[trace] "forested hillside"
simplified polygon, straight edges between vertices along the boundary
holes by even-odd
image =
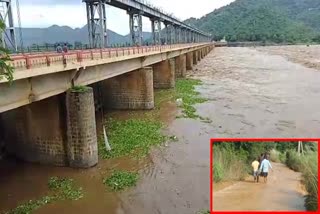
[[[199,19],[195,19],[193,18],[186,20],[187,23],[196,26],[202,30],[211,32],[213,35],[215,40],[219,40],[225,37],[229,41],[261,41],[284,42],[289,42],[293,43],[298,42],[303,42],[320,41],[320,0],[237,0],[229,5],[216,10]]]

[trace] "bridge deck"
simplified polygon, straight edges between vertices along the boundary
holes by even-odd
[[[11,57],[13,61],[9,62],[15,69],[14,79],[17,80],[31,77],[41,75],[58,72],[92,66],[130,59],[140,57],[172,51],[200,46],[202,45],[198,43],[196,44],[178,44],[174,45],[152,46],[118,48],[96,49],[88,50],[70,51],[67,53],[53,53],[55,52],[38,53],[23,55],[12,55]],[[7,81],[3,79],[1,79],[0,83]],[[206,42],[201,44],[207,44]]]
[[[66,91],[73,85],[88,85],[136,70],[144,67],[151,66],[162,61],[169,59],[210,46],[210,43],[199,43],[197,44],[184,44],[161,46],[135,47],[129,48],[109,49],[82,51],[73,51],[66,54],[46,53],[42,54],[24,55],[12,56],[12,65],[17,69],[14,73],[14,81],[12,85],[7,84],[5,80],[0,80],[0,89],[1,93],[0,100],[0,113],[37,101],[45,99],[49,97],[57,95]]]

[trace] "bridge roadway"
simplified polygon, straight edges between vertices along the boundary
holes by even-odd
[[[188,53],[192,53],[206,48],[211,47],[211,43],[198,43],[194,44],[182,44],[159,46],[131,47],[127,48],[107,49],[99,49],[79,51],[72,51],[66,54],[50,53],[38,53],[27,55],[13,55],[11,64],[15,69],[13,84],[10,86],[4,79],[0,80],[0,89],[1,93],[0,100],[0,113],[26,105],[65,92],[74,85],[87,85],[111,78],[116,76],[161,62]]]

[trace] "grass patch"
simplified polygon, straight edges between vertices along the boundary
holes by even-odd
[[[183,113],[182,117],[187,118],[194,118],[192,119],[198,118],[202,119],[201,118],[200,116],[196,114],[196,109],[192,106],[199,103],[203,103],[208,100],[200,97],[199,96],[199,92],[195,92],[195,86],[201,85],[203,83],[199,80],[189,79],[178,79],[176,82],[176,99],[182,98],[183,102],[182,106],[183,110],[182,113]]]
[[[89,89],[89,87],[85,86],[73,86],[70,90],[72,91],[70,92],[75,92],[82,93],[87,92]]]
[[[230,180],[244,180],[250,170],[249,166],[250,166],[247,162],[247,154],[242,150],[237,150],[233,148],[229,147],[227,148],[223,148],[217,145],[214,146],[213,155],[213,181],[216,183],[223,181]]]
[[[27,202],[20,205],[14,209],[8,212],[5,213],[7,214],[29,214],[34,212],[34,211],[47,204],[52,203],[56,201],[63,200],[78,200],[83,197],[82,188],[77,188],[75,185],[73,180],[64,178],[53,177],[51,178],[50,178],[48,182],[48,186],[50,190],[50,192],[48,195],[36,200],[30,200]]]
[[[118,121],[111,119],[107,121],[108,133],[109,142],[112,148],[112,151],[106,151],[104,147],[105,147],[103,142],[99,142],[99,156],[104,159],[121,157],[123,156],[142,157],[148,154],[148,153],[152,145],[158,145],[164,142],[166,138],[161,132],[162,124],[158,121],[139,119],[131,119],[124,121]]]
[[[139,178],[138,173],[129,172],[125,171],[114,171],[110,177],[104,179],[103,183],[107,186],[112,190],[115,191],[120,191],[125,189],[129,187],[135,186]]]
[[[202,210],[200,211],[199,211],[195,214],[210,214],[210,211],[208,210]]]

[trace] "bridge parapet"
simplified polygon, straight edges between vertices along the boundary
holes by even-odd
[[[139,55],[154,52],[164,52],[179,48],[202,46],[201,42],[200,44],[177,44],[173,45],[151,46],[131,47],[119,48],[115,48],[97,49],[87,50],[71,51],[67,53],[54,53],[50,52],[19,55],[11,55],[12,62],[8,62],[17,70],[28,70],[33,68],[44,67],[48,67],[52,65],[66,65],[74,63],[80,63],[84,61],[97,60],[114,58],[119,57],[135,55]]]

